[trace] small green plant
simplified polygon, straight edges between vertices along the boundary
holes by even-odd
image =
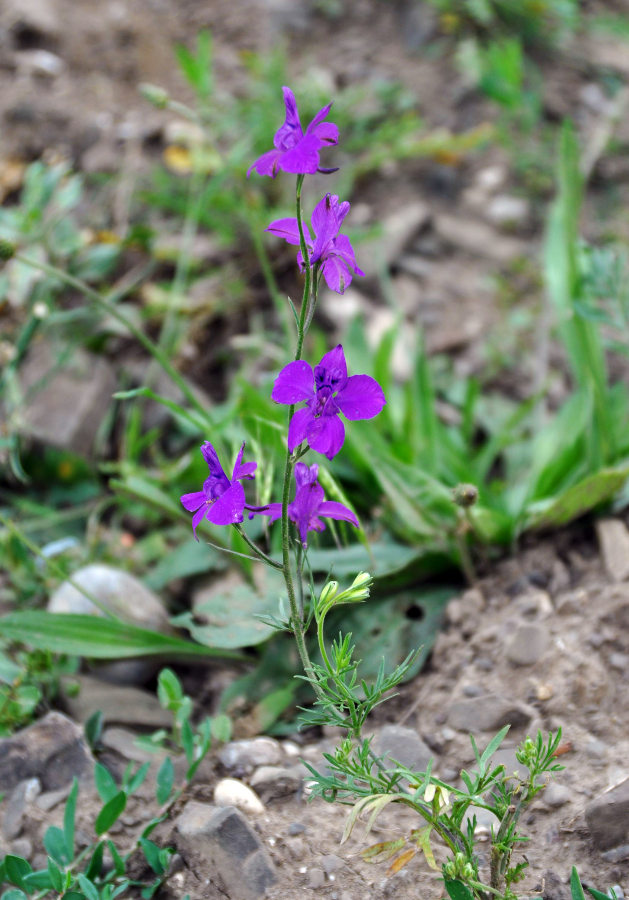
[[[5,736],[28,724],[42,707],[54,699],[58,691],[61,677],[73,674],[78,670],[78,658],[57,657],[48,651],[18,649],[10,645],[0,648],[0,736]]]
[[[618,894],[614,888],[610,888],[606,894],[588,885],[583,885],[579,877],[577,869],[573,866],[571,871],[570,884],[571,894],[572,900],[586,900],[586,896],[583,889],[595,900],[617,900]]]
[[[178,734],[188,764],[181,785],[175,786],[175,769],[170,755],[165,757],[157,772],[155,796],[158,811],[127,841],[124,850],[107,834],[126,809],[128,800],[142,786],[151,764],[145,763],[136,769],[129,762],[119,784],[101,762],[95,763],[94,780],[102,805],[93,822],[94,839],[85,846],[77,846],[75,828],[79,786],[75,777],[64,811],[63,827],[51,826],[45,831],[43,842],[47,857],[47,868],[34,871],[26,859],[9,853],[0,863],[0,883],[9,882],[13,887],[2,894],[2,900],[26,900],[33,896],[39,900],[52,896],[63,896],[65,900],[108,900],[127,895],[135,888],[144,900],[153,897],[168,877],[173,850],[156,843],[149,837],[165,819],[194,777],[200,764],[210,749],[213,731],[228,737],[225,722],[219,721],[213,729],[211,720],[207,717],[196,731],[190,723],[191,701],[183,692],[180,682],[171,670],[163,670],[160,676],[160,697],[165,707],[172,710],[175,720],[174,733]],[[98,747],[102,715],[96,712],[86,724],[86,736],[91,746]],[[140,879],[128,875],[133,861],[135,871],[138,858],[143,860],[143,867],[152,874]],[[109,856],[114,865],[105,865],[105,853]]]

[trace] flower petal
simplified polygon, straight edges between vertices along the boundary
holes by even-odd
[[[253,508],[247,507],[250,509],[249,518],[251,519],[255,515],[264,515],[269,517],[271,523],[280,518],[282,513],[282,503],[271,503],[263,507]]]
[[[317,389],[318,390],[325,386],[330,387],[333,391],[340,390],[347,380],[347,366],[342,345],[339,344],[323,356],[320,362],[315,368],[314,376]]]
[[[329,256],[323,263],[322,270],[328,288],[342,295],[352,282],[352,275],[343,259],[339,256]]]
[[[319,506],[317,513],[319,515],[349,522],[357,527],[360,527],[358,520],[354,513],[342,503],[335,501],[323,501]]]
[[[308,135],[303,138],[292,148],[283,153],[278,163],[279,168],[286,172],[294,174],[312,174],[316,172],[319,165],[319,151],[321,147],[321,141],[314,135]]]
[[[265,230],[283,239],[290,244],[300,246],[300,239],[297,218],[285,218],[276,220],[269,224]],[[304,222],[304,234],[307,244],[312,242],[308,227]]]
[[[307,545],[307,533],[311,528],[312,519],[316,516],[319,507],[324,498],[324,491],[320,484],[315,480],[300,487],[296,491],[295,498],[289,507],[289,513],[291,520],[296,523],[300,536],[301,541],[303,545]]]
[[[338,453],[342,446],[344,441],[345,431],[344,426],[339,417],[335,415],[326,415],[314,420],[308,428],[306,437],[311,448],[331,459]]]
[[[196,529],[200,523],[206,515],[208,511],[208,504],[203,504],[194,515],[192,519],[192,526],[195,540],[199,541],[196,533]]]
[[[206,493],[206,499],[210,498],[215,499],[219,496],[228,488],[230,483],[220,463],[215,449],[211,443],[207,441],[200,448],[209,468],[209,476],[204,483],[204,489]]]
[[[298,489],[317,481],[319,465],[315,464],[309,467],[308,465],[302,462],[298,462],[295,466],[294,476]]]
[[[242,464],[242,458],[245,446],[245,442],[243,442],[240,448],[234,467],[232,477],[232,482],[238,479],[245,478],[250,478],[254,477],[254,473],[257,468],[257,462],[254,461]]]
[[[244,517],[245,495],[244,490],[240,482],[234,482],[215,502],[209,509],[207,513],[207,517],[210,522],[219,525],[224,525],[242,522]]]
[[[252,170],[255,170],[258,174],[275,178],[279,170],[278,163],[282,156],[282,151],[275,149],[265,153],[261,156],[251,165],[247,171],[247,177],[249,177]]]
[[[367,375],[355,375],[350,377],[335,398],[338,406],[348,420],[370,419],[379,414],[386,402],[382,389],[376,380]]]
[[[338,142],[339,134],[338,127],[333,123],[324,122],[312,128],[312,124],[308,126],[307,133],[313,133],[323,144],[330,145],[336,145]]]
[[[276,378],[272,390],[271,397],[275,402],[290,405],[306,400],[312,399],[314,395],[314,376],[311,366],[303,360],[297,360],[290,363],[282,369]]]
[[[291,89],[284,86],[283,91],[286,113],[285,121],[275,134],[273,142],[275,147],[279,150],[284,151],[288,150],[296,145],[303,135],[295,97]]]
[[[315,420],[310,408],[306,407],[296,412],[290,421],[288,433],[288,448],[291,453],[300,443],[306,440],[307,431],[309,427]]]
[[[187,511],[195,511],[208,499],[203,491],[184,494],[179,498],[182,504]]]
[[[324,107],[316,114],[307,127],[306,134],[310,133],[320,125],[324,121],[328,114],[332,106],[332,102]]]

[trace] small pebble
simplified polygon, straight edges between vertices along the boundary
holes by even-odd
[[[293,836],[304,833],[306,831],[306,827],[303,823],[295,822],[288,825],[287,831],[289,835]]]
[[[264,812],[264,806],[259,798],[252,789],[243,783],[235,779],[225,778],[218,782],[214,791],[214,801],[217,806],[225,807],[230,806],[236,807],[244,812],[256,815],[260,814]]]
[[[323,870],[318,868],[314,868],[310,870],[308,880],[309,887],[316,889],[324,887],[325,883],[325,874]]]

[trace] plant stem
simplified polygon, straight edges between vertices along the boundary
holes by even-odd
[[[85,295],[90,300],[122,324],[128,331],[155,359],[159,363],[189,402],[203,417],[207,422],[208,418],[207,411],[197,398],[191,388],[186,381],[171,363],[167,356],[150,338],[118,309],[114,303],[94,289],[81,279],[77,278],[53,265],[30,258],[18,253],[15,258],[23,263],[57,278]]]
[[[234,527],[245,542],[254,552],[261,559],[274,568],[281,570],[283,570],[283,565],[280,563],[274,560],[258,547],[248,536],[241,525],[237,524]]]
[[[290,488],[294,465],[296,461],[294,454],[287,449],[283,483],[281,527],[282,539],[282,567],[291,613],[291,623],[300,659],[305,673],[319,699],[324,700],[325,695],[316,678],[306,645],[303,615],[299,608],[291,569],[289,521],[288,511]],[[296,186],[296,213],[300,238],[300,247],[305,267],[305,281],[297,329],[297,338],[294,359],[298,361],[301,357],[306,329],[305,324],[311,288],[311,268],[303,228],[301,204],[301,192],[304,179],[304,175],[298,175]],[[290,405],[288,419],[289,426],[294,413],[295,406]]]

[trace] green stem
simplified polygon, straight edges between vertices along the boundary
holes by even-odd
[[[107,617],[119,622],[121,621],[106,605],[93,594],[71,578],[68,578],[62,567],[57,565],[54,561],[45,555],[35,543],[30,540],[12,520],[6,518],[0,514],[0,523],[24,544],[30,551],[43,560],[48,568],[55,573],[56,576],[69,583],[84,596]]]
[[[274,560],[258,547],[248,536],[240,524],[236,524],[234,527],[245,542],[254,552],[261,559],[274,568],[281,570],[283,570],[283,565],[280,563]]]
[[[94,303],[122,324],[135,339],[156,359],[172,380],[179,388],[190,404],[207,420],[208,416],[207,412],[183,377],[173,366],[167,356],[150,338],[118,309],[108,298],[92,288],[88,284],[57,267],[16,253],[15,258],[23,263],[41,271],[58,279],[82,293]]]
[[[287,449],[283,483],[281,527],[282,541],[282,567],[291,613],[291,622],[299,656],[305,673],[319,699],[324,701],[325,695],[316,678],[306,645],[303,615],[299,610],[291,568],[289,523],[288,510],[291,481],[296,457]],[[296,187],[296,214],[300,238],[300,247],[305,266],[305,280],[297,331],[297,339],[294,360],[300,360],[303,349],[306,317],[311,288],[311,270],[302,221],[301,194],[304,179],[304,175],[298,175]],[[293,416],[295,407],[290,405],[288,417],[289,425]]]

